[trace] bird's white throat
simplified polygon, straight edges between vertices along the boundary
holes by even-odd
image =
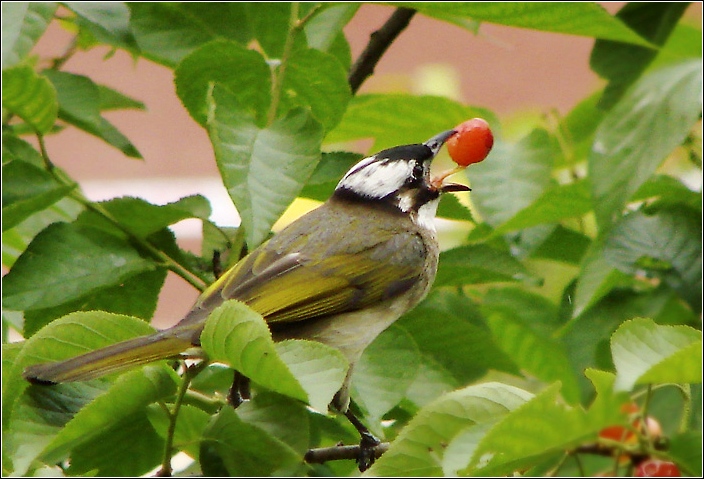
[[[417,212],[412,218],[413,220],[418,226],[434,232],[436,231],[435,220],[437,210],[440,198],[437,198],[421,205]]]

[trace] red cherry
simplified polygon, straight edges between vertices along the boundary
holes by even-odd
[[[621,442],[625,442],[634,438],[634,433],[623,426],[617,425],[611,426],[602,429],[599,433],[599,437]],[[626,413],[630,416],[638,412],[640,407],[635,403],[627,403],[622,405],[620,409],[622,413]]]
[[[680,477],[681,474],[677,466],[672,462],[655,459],[648,459],[638,464],[635,470],[635,477]]]
[[[636,443],[636,435],[631,430],[619,425],[614,425],[602,429],[599,433],[599,437],[626,443]],[[662,429],[658,421],[650,415],[643,419],[637,419],[632,422],[632,427],[644,433],[647,429],[647,433],[651,440],[656,439],[662,436]],[[625,413],[632,418],[639,412],[639,406],[635,403],[626,403],[620,408],[621,412]]]
[[[603,429],[599,432],[599,437],[616,441],[621,442],[625,442],[633,437],[633,433],[622,426],[610,426]]]
[[[446,141],[449,154],[453,161],[461,167],[465,167],[471,164],[483,161],[489,153],[493,145],[494,139],[488,123],[484,120],[480,118],[475,118],[465,121],[453,129],[457,132]]]

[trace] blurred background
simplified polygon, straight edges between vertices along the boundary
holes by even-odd
[[[485,24],[475,34],[456,26],[416,14],[408,27],[386,53],[360,92],[401,92],[442,95],[466,104],[487,108],[500,116],[505,131],[520,127],[521,119],[565,113],[603,84],[588,66],[593,39]],[[213,208],[212,220],[220,226],[235,226],[240,220],[219,178],[212,149],[205,130],[192,120],[176,96],[172,70],[142,59],[136,61],[122,50],[109,57],[110,49],[105,47],[77,53],[62,67],[65,71],[90,76],[96,83],[104,84],[145,103],[147,111],[125,110],[105,113],[106,118],[131,140],[144,157],[143,161],[128,158],[102,141],[72,127],[45,139],[52,160],[78,181],[90,199],[100,200],[123,196],[137,196],[158,204],[171,202],[188,195],[201,194],[209,199]],[[153,324],[161,327],[174,323],[186,313],[197,296],[197,291],[171,273],[161,295]],[[393,7],[364,4],[345,29],[354,60],[363,51],[371,33],[379,28],[393,12]],[[43,59],[63,55],[73,37],[55,21],[33,51]],[[174,226],[181,247],[200,252],[200,221],[188,220]],[[702,4],[696,1],[689,7],[686,17],[701,26]],[[617,12],[625,3],[604,1],[603,6],[611,13]],[[306,206],[294,205],[295,211],[285,218],[296,216]]]

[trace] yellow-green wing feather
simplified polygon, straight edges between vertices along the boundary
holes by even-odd
[[[259,313],[270,323],[296,321],[359,309],[402,293],[412,286],[422,273],[423,261],[423,246],[421,238],[413,232],[383,236],[379,242],[360,252],[332,254],[319,260],[314,257],[315,251],[310,249],[287,255],[280,255],[264,246],[252,253],[210,287],[201,297],[198,308],[204,312],[211,310],[224,300],[235,299],[242,301]]]

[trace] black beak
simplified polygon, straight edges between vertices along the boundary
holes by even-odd
[[[471,191],[471,189],[467,186],[462,184],[454,183],[445,183],[440,187],[441,193],[452,192],[467,191]]]
[[[445,142],[452,136],[457,132],[454,130],[449,130],[438,134],[434,136],[422,144],[430,148],[433,153],[433,157],[437,154]]]

